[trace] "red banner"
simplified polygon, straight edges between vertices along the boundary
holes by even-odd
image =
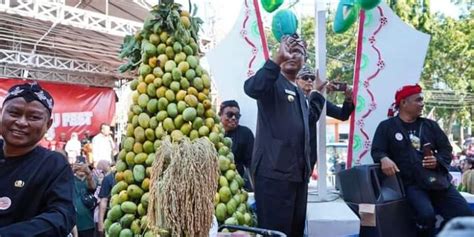
[[[101,122],[111,124],[115,114],[115,92],[110,88],[105,88],[91,87],[79,85],[63,84],[39,81],[40,86],[49,92],[53,96],[55,104],[53,111],[53,127],[47,132],[54,136],[54,140],[58,140],[61,133],[66,133],[68,140],[72,132],[77,132],[82,140],[83,133],[88,130],[92,136],[99,132]],[[25,80],[11,79],[6,79],[0,78],[0,99],[1,105],[8,90],[13,85],[25,83]]]

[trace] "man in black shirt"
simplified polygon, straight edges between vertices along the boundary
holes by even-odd
[[[244,171],[250,169],[251,160],[254,140],[254,136],[251,130],[247,127],[239,125],[239,120],[241,116],[240,112],[240,108],[238,104],[235,100],[229,100],[221,103],[219,114],[222,123],[225,131],[225,136],[232,138],[232,151],[234,155],[235,164],[240,176],[244,178],[245,182],[245,189],[251,192],[252,188],[250,184],[248,172]]]
[[[3,138],[0,142],[0,204],[0,236],[23,236],[27,237],[36,236],[66,236],[71,230],[75,224],[75,211],[73,203],[74,177],[71,169],[65,158],[60,154],[37,145],[52,124],[51,114],[54,102],[49,93],[36,84],[15,85],[9,90],[3,103],[0,132]]]
[[[399,111],[398,115],[383,121],[377,127],[373,140],[371,154],[375,163],[380,163],[383,173],[389,176],[399,172],[405,187],[406,198],[415,211],[417,224],[421,236],[435,236],[436,214],[440,214],[446,221],[459,216],[471,216],[472,212],[466,201],[450,183],[450,177],[448,170],[451,159],[452,148],[446,135],[435,121],[420,117],[424,106],[421,87],[417,85],[407,85],[396,92],[394,104],[389,112],[390,117],[394,115],[393,108]],[[428,148],[423,149],[424,145]]]

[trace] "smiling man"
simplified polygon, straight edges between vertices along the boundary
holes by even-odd
[[[394,116],[382,122],[377,127],[373,140],[371,154],[375,163],[380,163],[383,173],[389,177],[399,172],[404,185],[407,199],[415,211],[417,226],[420,232],[418,236],[435,236],[436,215],[440,214],[446,221],[459,216],[471,216],[472,213],[466,201],[450,182],[451,178],[448,171],[451,160],[452,147],[446,135],[435,121],[421,117],[424,105],[424,100],[421,86],[417,85],[407,85],[396,91],[395,102],[389,112],[389,116]],[[399,111],[395,117],[394,111]]]
[[[52,124],[51,114],[54,103],[53,99],[49,93],[41,88],[38,84],[24,84],[11,87],[3,103],[2,109],[0,130],[3,138],[0,142],[0,198],[0,236],[66,236],[71,230],[75,223],[75,211],[72,200],[74,184],[72,171],[67,162],[65,157],[56,152],[50,151],[38,145],[39,142]]]

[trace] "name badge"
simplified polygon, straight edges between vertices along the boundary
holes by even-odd
[[[295,92],[291,90],[285,89],[285,93],[293,96],[296,96],[296,93]]]

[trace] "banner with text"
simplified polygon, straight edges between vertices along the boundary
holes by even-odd
[[[86,131],[90,131],[91,135],[98,133],[100,128],[100,123],[111,123],[115,114],[115,92],[110,88],[89,87],[87,86],[66,84],[52,83],[39,81],[40,86],[49,92],[53,96],[55,103],[53,111],[53,125],[48,132],[57,141],[61,133],[66,133],[68,140],[72,132],[76,132],[80,135],[80,139],[83,138],[82,134]],[[22,84],[26,82],[25,80],[13,79],[6,79],[0,78],[0,105],[2,104],[9,88],[17,84]]]

